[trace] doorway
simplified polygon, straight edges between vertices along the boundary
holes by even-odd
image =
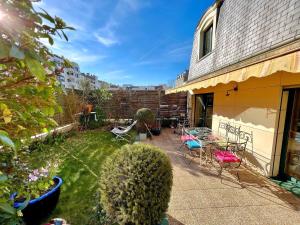
[[[290,178],[292,177],[300,180],[300,88],[295,89],[288,89],[289,94],[287,108],[285,124],[284,133],[284,139],[282,149],[280,164],[280,176],[286,178]]]
[[[213,108],[213,97],[214,97],[213,93],[208,93],[210,94],[199,94],[195,95],[195,107],[194,122],[195,126],[200,127],[207,127],[212,128],[212,124]]]

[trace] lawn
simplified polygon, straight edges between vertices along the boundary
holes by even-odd
[[[53,146],[46,145],[42,150],[31,153],[30,162],[37,168],[43,166],[47,160],[48,161],[59,160],[59,167],[58,176],[62,177],[64,181],[62,188],[59,202],[51,217],[52,218],[58,217],[66,219],[71,225],[80,225],[97,224],[99,220],[99,209],[98,205],[99,201],[99,196],[97,191],[99,182],[99,176],[101,172],[101,166],[105,159],[114,152],[118,150],[125,142],[118,142],[113,140],[113,136],[110,132],[95,130],[93,131],[89,131],[77,133],[68,138],[63,143],[51,145]]]

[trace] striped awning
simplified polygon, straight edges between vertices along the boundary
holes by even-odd
[[[280,71],[284,71],[292,73],[300,73],[300,50],[286,55],[271,59],[255,64],[230,72],[226,73],[210,78],[199,80],[201,79],[189,82],[181,86],[174,88],[166,90],[166,94],[170,94],[184,91],[195,90],[215,86],[219,84],[226,84],[233,81],[238,82],[246,81],[248,79],[252,77],[262,78],[273,74]]]

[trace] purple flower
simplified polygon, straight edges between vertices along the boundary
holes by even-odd
[[[49,173],[49,170],[45,168],[42,167],[40,170],[41,175],[40,173],[40,175],[44,177],[47,177]]]
[[[34,169],[36,170],[33,170],[33,174],[36,176],[40,175],[39,174],[39,170],[38,169]]]
[[[39,180],[38,179],[38,177],[31,173],[29,175],[29,181],[32,182]]]

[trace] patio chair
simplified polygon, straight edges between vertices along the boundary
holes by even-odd
[[[186,144],[187,141],[195,140],[197,138],[192,135],[184,134],[182,134],[180,138],[181,142],[182,142],[178,149],[178,151],[181,151],[182,147]]]
[[[232,142],[228,141],[227,145],[225,150],[220,150],[216,149],[213,153],[213,156],[220,166],[219,176],[221,177],[223,169],[227,168],[236,170],[236,175],[239,182],[240,182],[240,178],[239,175],[238,170],[242,163],[246,150],[246,148],[248,140],[246,140],[246,141],[242,143]]]
[[[111,132],[115,135],[115,139],[118,140],[123,140],[129,142],[130,142],[129,137],[130,139],[130,135],[128,134],[132,128],[136,125],[137,121],[134,121],[130,126],[126,127],[116,127],[111,130]]]
[[[184,144],[186,147],[191,157],[192,157],[190,161],[189,160],[189,165],[192,162],[195,157],[200,157],[200,161],[201,163],[201,158],[202,142],[200,141],[195,139],[193,140],[188,140],[184,142]],[[199,154],[196,153],[199,152]]]

